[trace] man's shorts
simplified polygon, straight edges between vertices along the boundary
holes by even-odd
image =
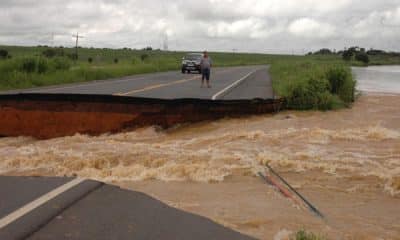
[[[204,68],[206,69],[202,69],[202,80],[206,79],[208,82],[210,79],[210,69],[208,68]]]

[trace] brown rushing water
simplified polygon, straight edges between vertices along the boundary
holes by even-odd
[[[276,115],[268,115],[237,119],[229,119],[179,127],[165,131],[150,128],[124,133],[94,137],[79,135],[43,141],[22,137],[0,139],[0,175],[35,175],[67,176],[76,175],[106,181],[128,188],[145,192],[175,207],[208,217],[226,226],[261,239],[284,239],[288,233],[304,227],[334,239],[400,239],[400,95],[363,95],[352,108],[328,112],[283,112]],[[310,200],[327,216],[327,221],[322,221],[278,194],[256,177],[257,171],[264,171],[263,164],[269,163]]]

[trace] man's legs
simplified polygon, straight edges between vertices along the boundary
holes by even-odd
[[[204,81],[206,77],[206,69],[201,69],[202,77],[201,87],[205,86],[204,85]]]
[[[210,69],[207,69],[206,71],[206,75],[207,87],[210,88],[211,87],[210,84],[210,73],[211,75]]]
[[[206,80],[207,86],[208,88],[212,87],[210,85],[210,69],[206,68],[204,69],[202,69],[202,80],[201,87],[205,86],[204,85],[204,80]]]

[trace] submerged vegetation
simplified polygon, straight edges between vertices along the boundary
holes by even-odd
[[[291,239],[292,240],[325,240],[327,239],[323,237],[315,234],[311,232],[308,232],[304,230],[300,230],[295,234],[294,235]]]

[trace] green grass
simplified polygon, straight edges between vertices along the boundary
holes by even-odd
[[[308,232],[304,230],[301,230],[294,234],[294,236],[290,239],[295,240],[325,240],[327,239],[323,237],[315,234],[311,232]]]
[[[289,109],[307,110],[311,109],[326,110],[336,109],[348,106],[354,101],[354,96],[356,83],[353,78],[350,66],[338,59],[330,57],[325,58],[321,57],[306,57],[302,59],[287,59],[274,62],[269,70],[273,80],[273,87],[277,95],[285,98]]]

